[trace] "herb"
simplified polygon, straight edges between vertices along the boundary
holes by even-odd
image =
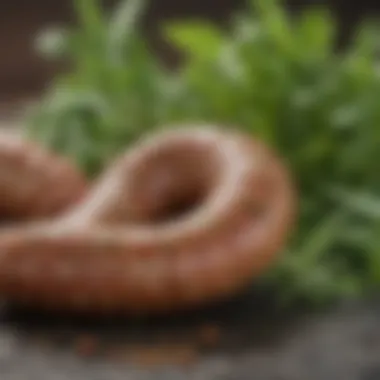
[[[262,280],[264,284],[275,287],[280,299],[292,300],[302,298],[316,302],[323,302],[341,297],[362,294],[380,284],[380,174],[379,170],[380,122],[380,68],[378,31],[375,24],[367,23],[362,26],[349,47],[340,53],[335,51],[336,22],[325,8],[311,8],[292,19],[278,0],[250,0],[247,11],[235,17],[229,30],[222,30],[205,20],[179,21],[163,27],[164,37],[186,55],[186,62],[175,72],[167,70],[150,51],[139,28],[139,20],[144,7],[141,0],[122,1],[112,14],[107,15],[94,0],[79,0],[75,3],[79,22],[79,27],[49,31],[38,40],[40,49],[47,57],[66,58],[71,64],[71,70],[57,77],[26,127],[29,135],[58,151],[73,157],[89,175],[95,175],[116,155],[139,136],[155,128],[183,121],[208,121],[233,126],[260,137],[280,152],[287,161],[297,182],[301,197],[300,221],[297,230],[282,262]]]

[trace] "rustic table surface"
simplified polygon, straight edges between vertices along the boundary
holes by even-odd
[[[194,313],[188,316],[146,321],[116,320],[73,319],[18,312],[4,312],[0,325],[0,379],[5,380],[98,380],[171,380],[340,380],[380,380],[380,303],[372,301],[341,306],[333,311],[316,314],[296,315],[270,311],[247,295],[242,299],[206,311]],[[196,340],[196,334],[201,331],[200,326],[218,327],[220,335],[207,340]],[[161,347],[161,356],[154,354],[152,347]]]

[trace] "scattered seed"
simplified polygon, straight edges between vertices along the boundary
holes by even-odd
[[[97,338],[95,336],[91,335],[82,335],[76,340],[75,345],[75,350],[80,356],[84,357],[88,357],[93,356],[98,352],[99,346],[99,342]]]
[[[213,325],[205,325],[201,326],[199,333],[199,335],[200,343],[204,346],[210,347],[214,347],[220,342],[221,338],[221,330],[219,326],[215,325],[211,324]]]

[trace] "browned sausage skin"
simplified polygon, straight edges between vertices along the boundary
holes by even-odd
[[[3,132],[0,136],[0,215],[1,219],[38,219],[55,216],[61,213],[71,205],[79,201],[87,192],[87,182],[84,176],[67,159],[60,157],[29,141],[25,141],[22,137]]]
[[[282,249],[295,218],[295,193],[288,173],[281,161],[263,144],[242,134],[227,131],[211,126],[197,127],[180,127],[145,138],[118,159],[101,177],[83,201],[49,225],[42,223],[4,230],[0,235],[0,294],[12,300],[58,310],[102,312],[151,313],[184,309],[232,294],[240,289],[255,276],[260,274],[273,262],[276,253]]]

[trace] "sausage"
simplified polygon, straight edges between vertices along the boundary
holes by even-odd
[[[78,202],[87,192],[88,185],[85,177],[69,160],[47,150],[30,141],[26,141],[22,137],[3,132],[0,137],[0,215],[3,221],[32,220],[49,218],[57,216],[70,206]]]
[[[296,219],[296,193],[289,173],[281,159],[263,143],[245,134],[211,125],[197,126],[177,126],[143,138],[115,160],[96,181],[83,199],[49,222],[43,221],[3,229],[0,233],[0,295],[12,301],[51,310],[76,312],[151,314],[189,309],[233,295],[270,267],[285,244]]]

